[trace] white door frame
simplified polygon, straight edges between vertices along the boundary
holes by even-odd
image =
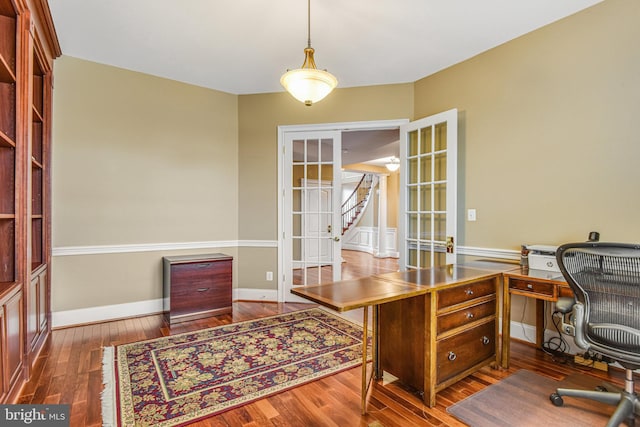
[[[284,175],[285,169],[284,155],[285,145],[285,135],[290,132],[340,131],[375,130],[398,128],[410,121],[407,119],[396,119],[394,120],[388,120],[353,122],[327,123],[323,124],[289,125],[278,126],[278,228],[278,273],[277,277],[278,291],[278,302],[293,301],[298,301],[309,302],[290,293],[291,284],[284,283],[284,272],[285,264],[283,247],[285,224],[285,214],[283,204],[283,199],[285,187]]]

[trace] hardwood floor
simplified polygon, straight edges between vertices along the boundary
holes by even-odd
[[[258,401],[193,424],[197,426],[341,426],[464,426],[445,411],[447,407],[521,369],[527,369],[558,380],[573,372],[579,371],[620,384],[622,380],[621,373],[616,371],[612,375],[555,362],[551,356],[522,343],[512,342],[512,366],[507,370],[485,368],[439,393],[434,408],[425,407],[417,396],[397,383],[386,384],[376,383],[369,397],[369,414],[360,416],[360,368],[354,368]],[[101,357],[103,347],[174,334],[316,306],[312,304],[237,302],[233,304],[233,314],[193,321],[169,328],[162,320],[161,315],[155,315],[63,329],[53,331],[51,338],[38,362],[34,379],[26,385],[18,403],[66,403],[71,405],[71,426],[101,426],[100,393],[102,389]]]
[[[397,258],[377,258],[369,254],[362,252],[350,250],[342,250],[341,254],[343,261],[341,265],[342,279],[345,280],[398,271],[399,266]],[[309,267],[305,269],[300,269],[294,270],[292,278],[294,285],[325,283],[330,283],[332,280],[332,266],[323,266],[321,267]],[[306,273],[306,281],[304,276]]]

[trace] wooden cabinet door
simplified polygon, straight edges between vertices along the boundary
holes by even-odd
[[[29,346],[31,349],[37,340],[38,332],[38,299],[40,284],[39,278],[37,276],[32,278],[27,295],[27,334]]]
[[[47,285],[47,270],[44,270],[39,276],[38,303],[38,318],[39,332],[40,334],[44,333],[47,329],[47,323],[48,303],[47,296],[48,298]]]
[[[0,402],[4,402],[6,394],[8,390],[7,383],[8,385],[7,371],[5,368],[6,363],[5,359],[6,353],[6,332],[5,311],[4,306],[0,306],[0,373]]]
[[[6,362],[5,375],[7,390],[16,381],[21,374],[23,363],[23,315],[22,292],[20,291],[7,300],[3,308],[4,312],[5,336],[6,347],[4,348],[3,363]]]
[[[28,342],[31,350],[34,351],[42,333],[46,331],[47,325],[47,301],[46,270],[44,270],[36,276],[32,277],[27,297],[27,330]]]

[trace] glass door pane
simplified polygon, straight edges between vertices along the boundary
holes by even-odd
[[[456,218],[457,110],[451,110],[446,112],[410,123],[402,128],[403,142],[401,148],[401,157],[406,167],[401,169],[403,220],[403,249],[401,253],[401,267],[415,269],[426,268],[455,262]]]
[[[286,270],[284,274],[286,291],[293,286],[304,286],[330,282],[340,280],[340,201],[340,155],[340,141],[338,132],[312,132],[310,133],[295,133],[285,138],[285,193],[284,202],[288,219],[285,228],[284,253]]]

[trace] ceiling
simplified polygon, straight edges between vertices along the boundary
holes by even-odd
[[[49,0],[50,7],[63,54],[235,94],[252,94],[283,91],[278,79],[286,70],[302,66],[307,39],[307,1],[297,0]],[[327,69],[339,79],[339,87],[347,87],[412,82],[597,3],[602,0],[311,0],[311,42],[316,51],[315,57],[318,68]]]
[[[303,0],[49,0],[50,7],[63,54],[74,57],[240,95],[283,91],[278,79],[286,70],[302,66],[307,39],[307,1]],[[585,0],[311,0],[311,40],[318,68],[327,69],[339,79],[339,88],[413,82],[601,1]],[[389,131],[343,132],[343,164],[364,163],[383,165],[392,156],[398,156],[398,129]]]

